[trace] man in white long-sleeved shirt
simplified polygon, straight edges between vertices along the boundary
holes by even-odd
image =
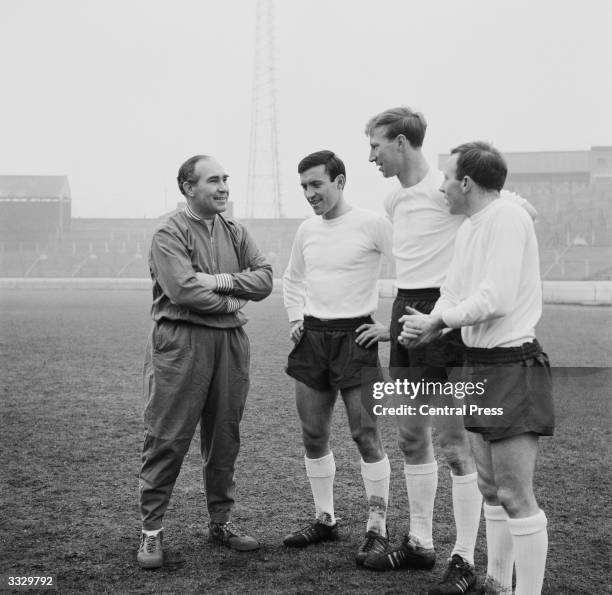
[[[460,332],[449,333],[431,344],[408,350],[397,341],[401,328],[399,320],[409,306],[429,313],[440,295],[439,289],[444,280],[452,258],[455,235],[466,216],[451,214],[440,188],[444,174],[428,165],[421,151],[427,125],[424,115],[405,106],[384,111],[370,119],[365,128],[370,140],[370,161],[378,165],[383,177],[397,177],[400,185],[385,199],[385,209],[393,224],[393,254],[396,266],[397,295],[393,305],[390,332],[391,339],[390,372],[393,378],[414,381],[447,381],[447,369],[462,363],[462,346]],[[456,528],[456,539],[443,580],[429,592],[433,595],[464,593],[477,581],[474,566],[474,551],[480,519],[482,499],[477,486],[477,478],[467,436],[460,418],[444,416],[396,416],[399,445],[404,458],[404,471],[410,509],[410,532],[400,545],[383,556],[369,556],[364,565],[372,569],[432,568],[436,560],[432,534],[434,503],[438,481],[438,468],[431,435],[432,425],[436,428],[439,446],[451,470],[453,510]],[[533,217],[536,211],[524,200],[511,192],[503,197],[521,204]],[[381,327],[380,336],[390,331]]]
[[[453,259],[439,299],[430,315],[414,312],[405,316],[400,340],[407,346],[419,347],[437,339],[445,328],[462,328],[466,362],[460,378],[487,387],[484,395],[469,402],[465,421],[477,465],[479,486],[485,500],[488,560],[485,593],[512,593],[512,570],[516,564],[516,595],[541,593],[547,552],[547,518],[538,506],[532,489],[539,435],[553,435],[554,418],[549,363],[535,337],[535,326],[541,316],[542,302],[538,249],[533,223],[524,210],[509,201],[498,200],[506,177],[506,164],[497,150],[484,142],[462,144],[451,152],[442,187],[451,212],[468,216],[458,232]]]
[[[397,341],[401,328],[399,320],[409,306],[424,312],[430,312],[437,299],[452,257],[455,234],[465,217],[450,214],[440,188],[443,173],[429,166],[421,152],[427,125],[423,115],[405,106],[384,111],[370,119],[365,128],[370,141],[370,161],[376,164],[385,178],[397,177],[399,185],[385,200],[385,209],[393,225],[393,254],[396,267],[397,295],[393,304],[390,328],[380,330],[381,334],[391,331],[390,372],[393,378],[414,381],[446,381],[448,368],[460,364],[462,347],[459,333],[449,334],[439,341],[419,349],[406,349]],[[461,419],[438,417],[405,415],[396,417],[399,446],[404,458],[404,472],[410,511],[410,530],[400,545],[383,555],[370,555],[365,563],[365,567],[377,570],[394,569],[432,569],[436,559],[432,534],[434,502],[438,483],[438,468],[432,441],[432,424],[436,426],[438,442],[451,471],[453,509],[456,527],[456,542],[451,555],[447,575],[432,593],[456,593],[458,589],[471,587],[477,581],[474,569],[474,550],[480,518],[482,499],[478,490],[475,467]]]
[[[296,233],[288,266],[283,279],[284,301],[291,327],[290,335],[295,345],[288,358],[287,373],[296,380],[296,399],[305,449],[305,464],[315,503],[315,522],[286,536],[283,543],[290,547],[301,547],[338,538],[333,499],[335,463],[329,444],[333,408],[339,391],[345,404],[351,433],[361,455],[361,472],[368,500],[369,512],[365,537],[356,555],[359,565],[370,551],[383,551],[387,548],[386,513],[389,490],[390,467],[373,414],[372,382],[380,378],[376,337],[371,332],[374,322],[371,316],[376,311],[378,299],[377,280],[383,253],[391,257],[391,224],[385,216],[352,207],[344,200],[343,191],[346,181],[345,167],[339,157],[330,151],[319,151],[304,158],[298,166],[302,189],[316,216],[303,221]]]

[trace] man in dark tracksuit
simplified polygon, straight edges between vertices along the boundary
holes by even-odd
[[[147,403],[144,415],[145,431],[140,478],[140,502],[142,533],[137,559],[141,567],[154,568],[163,565],[162,522],[173,488],[197,425],[200,421],[204,480],[210,521],[209,540],[242,551],[255,550],[259,545],[255,539],[241,532],[230,520],[234,501],[234,467],[240,445],[239,428],[249,386],[249,341],[242,327],[247,320],[240,310],[248,300],[258,301],[269,295],[272,289],[272,270],[243,226],[220,215],[225,210],[228,197],[227,175],[221,165],[211,157],[199,155],[187,160],[179,169],[178,184],[187,201],[186,208],[170,217],[153,235],[149,263],[153,283],[152,328],[145,355],[144,386]]]

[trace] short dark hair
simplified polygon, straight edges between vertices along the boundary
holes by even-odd
[[[463,177],[468,176],[484,189],[500,191],[503,187],[507,176],[507,165],[501,153],[490,144],[482,141],[477,141],[462,144],[451,150],[451,155],[458,154],[456,173],[456,179],[460,181]]]
[[[195,174],[195,168],[198,162],[203,159],[208,159],[211,157],[207,155],[195,155],[183,163],[180,167],[178,173],[177,180],[180,191],[184,196],[185,194],[183,187],[183,182],[188,182],[194,184],[198,182],[198,178]]]
[[[314,167],[321,165],[325,165],[325,170],[331,181],[335,180],[338,175],[342,174],[346,178],[346,172],[344,163],[333,151],[325,150],[321,150],[308,155],[301,160],[298,165],[298,173],[301,174]]]
[[[427,124],[425,117],[421,112],[417,112],[406,106],[395,107],[384,111],[371,118],[366,125],[365,134],[370,137],[375,128],[381,127],[385,127],[385,138],[392,140],[402,133],[405,136],[413,148],[418,148],[423,145]]]

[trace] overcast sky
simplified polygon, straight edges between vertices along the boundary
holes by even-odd
[[[325,148],[335,150],[347,163],[347,197],[351,203],[377,210],[395,182],[384,179],[368,161],[368,142],[362,130],[368,118],[385,108],[406,104],[425,112],[429,125],[424,151],[434,165],[438,154],[465,140],[492,140],[502,151],[583,150],[598,144],[612,144],[612,2],[606,0],[339,0],[276,1],[277,92],[281,179],[284,211],[292,217],[310,213],[298,185],[297,161],[309,152]],[[238,217],[244,212],[247,181],[256,0],[0,0],[0,174],[66,174],[71,184],[73,217],[156,217],[173,208],[180,197],[174,181],[179,164],[194,153],[216,155],[230,175],[230,192]]]

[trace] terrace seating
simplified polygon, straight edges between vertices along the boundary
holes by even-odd
[[[50,237],[36,241],[22,239],[16,229],[0,240],[0,277],[149,277],[147,258],[151,235],[160,222],[158,219],[72,219],[70,228],[61,239]],[[612,221],[611,206],[605,196],[588,195],[584,197],[564,196],[555,201],[549,196],[531,198],[539,213],[536,228],[541,256],[541,272],[545,280],[560,279],[577,280],[610,277],[609,264],[612,260],[611,237],[608,221]],[[281,277],[287,265],[294,236],[301,219],[256,219],[243,221],[260,249],[272,264],[275,278]],[[393,278],[395,273],[393,264],[384,261],[381,270],[380,278]],[[558,211],[557,204],[568,204],[568,210]]]

